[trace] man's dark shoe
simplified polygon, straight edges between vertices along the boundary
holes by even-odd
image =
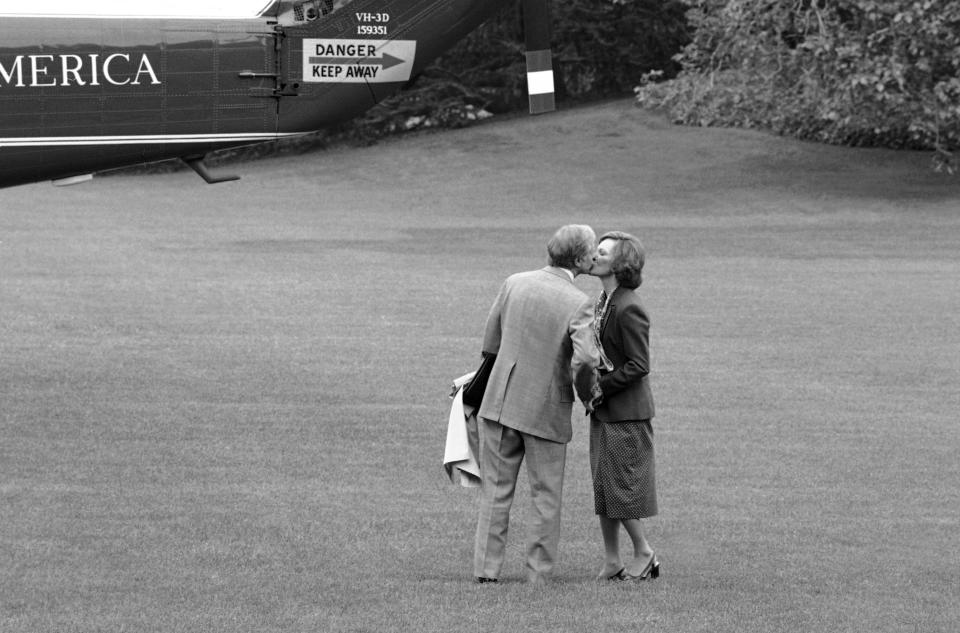
[[[475,583],[479,584],[492,583],[499,583],[498,579],[494,578],[480,577],[475,577]]]

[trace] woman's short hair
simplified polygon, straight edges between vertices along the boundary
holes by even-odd
[[[621,231],[612,231],[604,234],[600,237],[599,242],[609,239],[615,241],[610,253],[611,259],[611,270],[620,285],[633,290],[642,284],[642,271],[645,261],[645,250],[639,239],[632,235]]]
[[[573,270],[577,267],[577,261],[584,256],[590,254],[594,246],[596,235],[592,228],[586,225],[566,225],[557,230],[547,245],[548,256],[550,265]]]

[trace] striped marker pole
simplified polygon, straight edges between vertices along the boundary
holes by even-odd
[[[525,37],[527,78],[530,114],[536,114],[555,110],[555,90],[550,47],[551,31],[551,18],[549,12],[548,0],[523,0],[523,17]]]
[[[550,49],[535,51],[527,51],[526,56],[527,78],[530,114],[534,114],[555,111],[555,97],[554,76],[552,68],[552,57]]]

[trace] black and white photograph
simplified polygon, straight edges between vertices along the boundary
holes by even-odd
[[[0,1],[0,632],[9,633],[577,633],[588,631],[671,633],[954,633],[959,630],[960,421],[960,3],[950,0],[172,0],[156,3],[109,0]]]

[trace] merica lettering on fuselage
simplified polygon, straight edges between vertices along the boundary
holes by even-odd
[[[151,84],[156,86],[161,83],[146,53],[140,54],[139,61],[128,53],[114,53],[102,58],[99,54],[78,55],[74,54],[51,55],[47,54],[18,55],[12,60],[0,58],[0,87],[34,88],[38,87],[99,86],[106,84],[115,86]]]

